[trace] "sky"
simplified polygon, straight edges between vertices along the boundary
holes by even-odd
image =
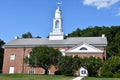
[[[66,34],[70,33],[78,28],[83,29],[88,28],[86,27],[103,26],[120,26],[120,0],[0,0],[0,39],[1,39],[6,42],[8,42],[14,39],[15,36],[17,36],[21,37],[21,35],[27,32],[31,32],[33,36],[33,37],[40,36],[43,38],[47,37],[48,36],[51,31],[52,33],[53,22],[55,11],[56,10],[58,6],[57,2],[61,2],[63,4],[59,5],[61,10],[62,10],[63,28],[64,33]]]

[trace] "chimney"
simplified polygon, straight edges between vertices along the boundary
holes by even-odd
[[[102,34],[102,38],[106,37],[105,36],[105,34]]]
[[[14,39],[18,39],[20,37],[16,36],[15,35]]]

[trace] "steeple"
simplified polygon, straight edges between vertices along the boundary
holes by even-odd
[[[60,7],[58,7],[55,12],[55,16],[53,20],[53,31],[51,33],[50,31],[49,40],[63,40],[64,38],[64,34],[62,28],[62,20],[61,13],[62,15],[62,10],[60,10]]]

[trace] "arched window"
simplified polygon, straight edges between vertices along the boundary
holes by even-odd
[[[80,50],[89,50],[85,47],[81,47]]]
[[[55,24],[55,28],[59,28],[59,21],[57,20]]]

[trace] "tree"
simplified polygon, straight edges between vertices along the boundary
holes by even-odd
[[[81,58],[77,56],[74,57],[70,56],[63,56],[59,59],[58,66],[58,67],[62,74],[65,75],[69,76],[70,74],[70,76],[73,75],[74,75],[75,71],[76,71],[80,68],[81,64],[81,60],[80,62]]]
[[[2,70],[3,60],[4,54],[4,50],[3,45],[6,43],[0,39],[0,74]]]
[[[51,47],[43,46],[39,46],[41,47],[37,47],[33,48],[31,52],[30,53],[30,57],[26,57],[25,59],[25,63],[27,63],[32,67],[41,67],[45,70],[45,74],[48,74],[48,70],[51,66],[52,65],[56,66],[58,62],[59,57],[63,56],[62,55],[60,51]]]
[[[68,34],[68,37],[80,37],[81,35],[81,30],[78,28],[70,34]]]
[[[40,36],[36,36],[36,38],[42,38]]]
[[[113,56],[111,57],[107,60],[106,60],[101,68],[100,72],[101,74],[101,76],[106,76],[109,75],[105,73],[109,73],[108,72],[113,74],[118,73],[120,73],[120,57],[118,56]]]
[[[32,38],[32,34],[30,32],[26,32],[28,33],[22,34],[22,38]]]
[[[97,76],[98,75],[98,71],[102,65],[102,60],[99,58],[94,57],[90,56],[92,57],[86,57],[82,59],[82,66],[85,66],[87,68],[89,76]]]

